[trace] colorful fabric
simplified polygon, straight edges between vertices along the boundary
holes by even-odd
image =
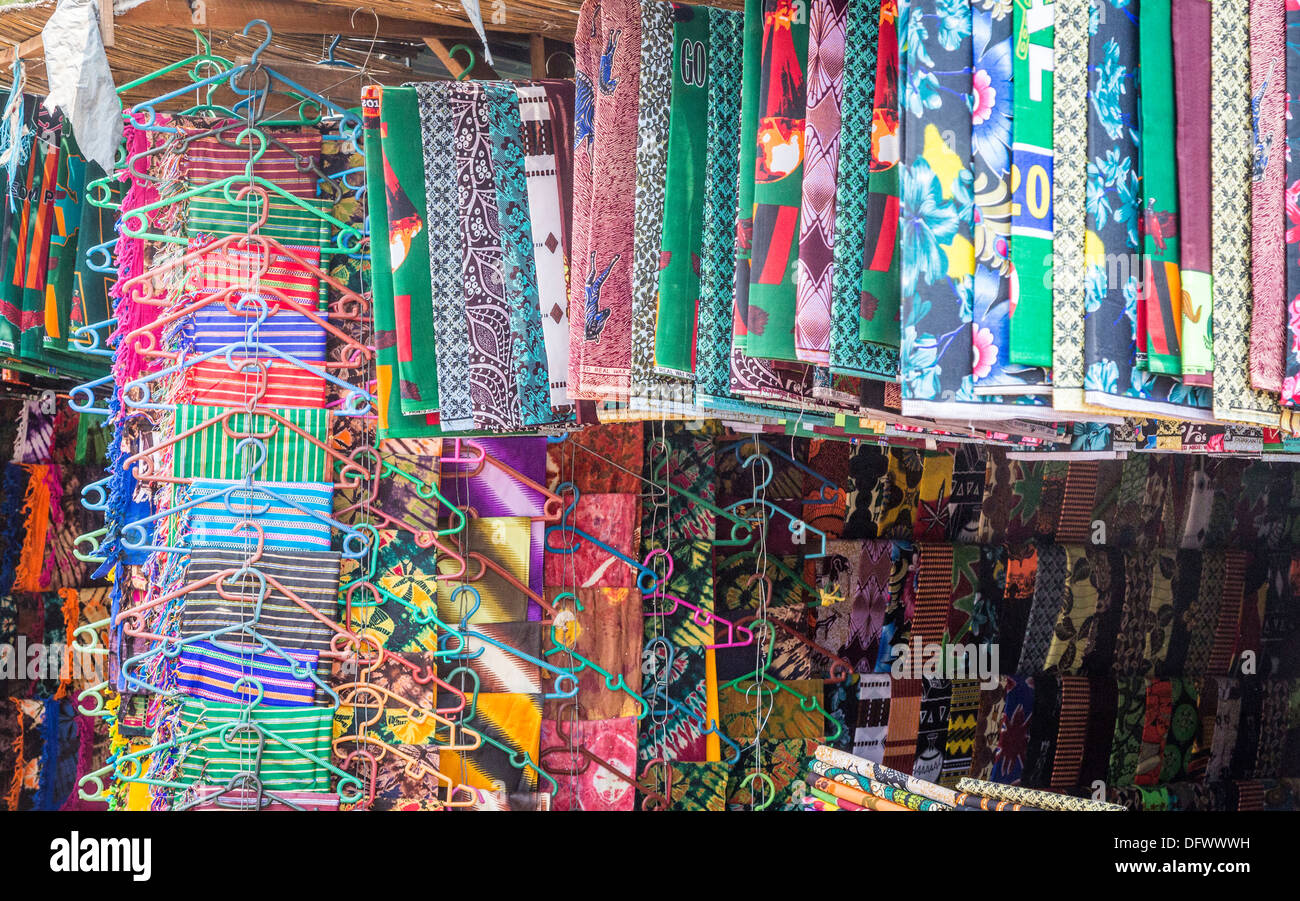
[[[329,761],[332,709],[309,707],[281,708],[256,706],[250,709],[241,705],[193,700],[185,700],[180,709],[180,724],[184,753],[180,765],[179,781],[205,785],[224,785],[240,775],[255,772],[263,787],[273,791],[286,790],[329,791],[330,774],[319,761]],[[250,719],[255,729],[219,730],[192,741],[185,742],[183,735],[234,724]],[[314,760],[288,744],[314,756]]]
[[[287,192],[306,199],[315,198],[317,191],[317,171],[321,165],[322,141],[320,132],[315,129],[268,129],[264,134],[266,141],[264,146],[251,135],[241,143],[240,136],[246,125],[241,121],[235,121],[212,134],[203,134],[210,130],[182,125],[181,131],[188,139],[182,165],[183,176],[191,185],[202,185],[223,179],[243,175],[251,168],[253,176],[273,182]],[[251,158],[260,150],[257,160]]]
[[[301,551],[329,551],[332,543],[331,529],[333,486],[328,483],[279,483],[255,482],[252,487],[237,487],[220,497],[213,496],[242,482],[199,481],[191,487],[192,497],[199,500],[190,514],[188,538],[192,546],[253,547],[259,536],[252,530],[235,528],[244,520],[254,521],[261,529],[260,538],[265,547]]]
[[[187,593],[179,630],[182,638],[198,638],[213,630],[224,630],[243,625],[285,650],[328,651],[334,632],[330,625],[337,621],[339,570],[338,553],[266,551],[243,575],[238,572],[247,565],[247,554],[240,550],[217,548],[194,548],[184,579],[191,584],[212,578],[208,584]],[[223,643],[249,643],[241,631],[228,631],[218,636]],[[305,603],[305,608],[280,592],[271,579],[295,594]],[[261,577],[266,577],[266,594],[258,600]]]
[[[328,410],[307,408],[281,408],[273,411],[277,419],[262,413],[233,413],[225,408],[182,404],[176,409],[175,434],[191,433],[175,444],[172,474],[178,478],[239,479],[252,475],[266,481],[293,481],[322,482],[330,472],[324,447],[327,438]],[[237,450],[241,436],[255,437],[254,445]],[[264,455],[265,459],[256,471],[249,469]]]
[[[818,0],[812,3],[809,23],[807,117],[804,138],[805,169],[803,178],[796,282],[795,349],[798,358],[808,363],[830,365],[830,326],[833,291],[833,242],[835,231],[835,179],[838,166],[848,0]]]
[[[886,0],[881,4],[876,56],[876,66],[872,119],[870,125],[870,170],[868,202],[865,210],[870,234],[864,243],[859,311],[859,335],[862,340],[897,347],[899,340],[898,312],[899,298],[899,274],[898,217],[900,199],[898,69],[897,0]]]
[[[964,777],[959,783],[959,790],[992,799],[1024,803],[1043,810],[1093,811],[1107,811],[1124,810],[1124,806],[1038,790],[1028,789]]]
[[[1087,106],[1088,78],[1085,59],[1080,50],[1089,40],[1089,5],[1087,0],[1054,0],[1053,141],[1052,203],[1053,207],[1053,275],[1052,297],[1053,339],[1052,348],[1053,406],[1059,410],[1080,410],[1083,404],[1085,331],[1083,318],[1084,306],[1088,111]]]
[[[571,332],[569,374],[570,393],[579,399],[627,394],[629,383],[631,288],[630,274],[634,259],[634,225],[637,116],[641,35],[640,4],[631,0],[587,2],[580,13],[575,46],[576,68],[574,178],[574,238],[571,252],[570,307]]]
[[[318,308],[321,292],[319,274],[310,267],[320,268],[320,251],[318,247],[296,246],[290,249],[293,255],[267,246],[257,245],[252,250],[230,245],[206,249],[214,242],[206,239],[190,239],[189,248],[191,253],[203,252],[202,258],[187,269],[188,284],[197,295],[214,294],[233,287],[242,288],[226,295],[233,306],[244,296],[260,297],[269,309],[292,312],[276,294],[261,294],[259,288],[273,289],[289,300],[309,309]],[[258,304],[246,303],[245,308],[251,314],[258,311]],[[207,309],[197,312],[196,317],[207,313]]]
[[[476,788],[493,789],[503,786],[512,791],[533,791],[538,781],[536,766],[538,761],[541,729],[541,697],[533,694],[479,693],[476,715],[469,727],[493,739],[506,749],[486,743],[474,751],[442,751],[440,755],[440,770],[456,779],[459,783]]]
[[[194,353],[199,355],[222,350],[232,343],[245,342],[262,344],[305,361],[321,361],[326,359],[326,332],[319,324],[303,314],[287,308],[272,308],[264,320],[258,322],[256,316],[232,313],[223,306],[209,306],[195,312],[186,323],[184,333],[187,346]]]
[[[542,767],[549,772],[559,785],[555,794],[554,809],[564,811],[568,810],[631,811],[635,806],[636,737],[638,721],[629,717],[615,719],[542,721],[540,742]],[[556,752],[557,749],[579,748],[599,758],[600,763],[580,752],[569,756]],[[548,768],[554,764],[560,764],[556,769]]]
[[[673,214],[663,217],[654,352],[655,373],[690,380],[695,367],[697,318],[700,290],[699,269],[702,235],[706,156],[709,66],[707,58],[712,10],[708,6],[673,5],[673,46],[671,99],[664,195],[673,200]]]
[[[867,778],[882,785],[908,792],[950,807],[955,805],[955,792],[940,785],[910,776],[886,766],[869,761],[823,745],[817,745],[814,751],[815,759],[833,768],[838,768]]]
[[[1052,365],[1052,300],[1053,278],[1050,256],[1053,249],[1053,134],[1054,4],[1017,0],[1013,7],[1013,68],[1015,133],[1013,147],[1011,251],[1015,272],[1012,288],[1008,359],[1013,364],[1048,367]]]
[[[1180,375],[1182,370],[1180,339],[1182,327],[1179,246],[1178,178],[1170,0],[1149,0],[1142,10],[1139,26],[1139,63],[1142,73],[1141,96],[1142,248],[1143,297],[1146,341],[1137,348],[1138,366],[1154,373]]]
[[[197,406],[247,408],[252,406],[284,408],[291,407],[324,407],[327,395],[325,378],[288,361],[277,359],[263,359],[233,355],[216,357],[198,362],[186,368],[184,382],[178,393],[178,400]],[[323,362],[308,363],[319,368]]]
[[[258,704],[270,707],[310,706],[315,699],[316,687],[310,678],[303,677],[300,673],[314,673],[318,664],[318,653],[314,651],[286,651],[284,655],[225,647],[214,642],[198,641],[182,645],[176,686],[187,695],[207,700],[243,704]]]
[[[564,80],[550,80],[543,83],[516,86],[519,110],[523,126],[524,162],[538,296],[538,307],[549,382],[549,402],[554,410],[571,404],[566,390],[569,331],[566,265],[569,236],[565,227],[563,210],[566,200],[561,191],[563,177],[559,170],[561,159],[565,158],[558,148],[569,140],[564,121],[552,119],[550,96],[565,99],[572,105],[573,86]]]
[[[1211,123],[1212,66],[1206,66],[1207,57],[1212,59],[1210,4],[1196,0],[1171,0],[1175,103],[1177,117],[1176,140],[1178,179],[1178,207],[1182,211],[1179,247],[1181,284],[1186,296],[1182,308],[1181,367],[1185,383],[1206,385],[1213,384],[1214,361],[1212,335],[1213,308],[1210,133]]]
[[[758,95],[757,147],[754,180],[754,225],[745,353],[756,358],[796,361],[794,336],[799,225],[804,167],[804,135],[807,105],[806,75],[809,25],[805,12],[796,13],[792,0],[763,0],[763,49]]]
[[[385,87],[379,110],[388,233],[390,270],[392,278],[396,329],[397,371],[401,412],[405,415],[428,413],[439,409],[436,349],[428,338],[434,331],[429,243],[422,234],[427,227],[427,207],[420,135],[412,125],[420,120],[418,98],[415,88]]]

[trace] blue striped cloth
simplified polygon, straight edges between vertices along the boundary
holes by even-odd
[[[319,362],[326,359],[326,331],[305,315],[289,309],[278,309],[259,325],[255,325],[257,317],[232,314],[221,304],[215,304],[194,313],[186,324],[183,333],[186,343],[196,355],[222,349],[235,342],[257,341],[303,360]]]
[[[215,496],[221,491],[242,483],[217,480],[202,480],[192,485],[193,498],[205,498],[191,510],[189,537],[192,546],[254,547],[257,541],[256,532],[248,529],[235,532],[235,525],[246,519],[254,522],[264,530],[264,547],[288,550],[329,551],[332,545],[332,531],[328,521],[333,513],[332,483],[254,481],[252,488],[238,487],[225,496]]]
[[[212,642],[199,641],[182,646],[177,678],[177,687],[186,694],[207,700],[248,703],[256,698],[258,688],[251,684],[235,687],[239,680],[246,677],[256,679],[262,687],[262,705],[276,707],[309,706],[315,701],[317,685],[308,678],[299,678],[292,673],[293,664],[282,655],[271,652],[257,652],[232,646],[220,646]],[[284,649],[287,656],[300,663],[303,671],[314,672],[318,664],[319,652]]]

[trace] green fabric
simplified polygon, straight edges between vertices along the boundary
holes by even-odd
[[[759,85],[761,69],[763,0],[745,0],[742,52],[741,95],[738,170],[738,238],[747,226],[752,229],[755,188],[754,178],[757,144]],[[738,240],[736,245],[735,300],[737,315],[733,325],[732,346],[746,352],[748,337],[744,317],[748,305],[750,264],[752,256],[752,247],[749,240]]]
[[[437,376],[429,251],[426,227],[427,209],[418,99],[414,88],[386,87],[383,91],[380,132],[384,160],[390,248],[404,248],[402,256],[390,258],[396,316],[400,407],[405,415],[428,413],[438,410]],[[453,227],[443,222],[439,227]]]
[[[50,235],[53,229],[54,196],[56,192],[61,153],[58,131],[48,134],[54,143],[47,145],[34,138],[31,151],[33,179],[29,195],[31,199],[24,232],[19,248],[24,253],[14,273],[15,282],[21,283],[21,324],[19,355],[26,360],[43,361],[44,311]]]
[[[794,140],[797,129],[798,162],[787,172],[783,155],[760,156],[755,150],[753,263],[750,272],[746,354],[756,358],[798,362],[794,338],[799,225],[803,176],[803,131],[806,114],[806,79],[809,30],[807,15],[791,14],[784,0],[766,0],[761,69],[758,85],[757,146],[779,147]],[[766,211],[776,222],[765,229],[763,222]],[[784,259],[784,272],[766,276]]]
[[[290,247],[327,247],[332,241],[330,223],[322,217],[329,213],[330,203],[324,198],[300,199],[320,214],[318,215],[277,194],[269,193],[268,198],[269,209],[266,222],[257,231]],[[187,236],[192,237],[201,234],[217,237],[246,234],[260,211],[260,200],[254,199],[258,195],[251,195],[249,202],[229,203],[219,190],[212,194],[192,197],[188,205]]]
[[[1010,321],[1010,361],[1014,364],[1049,367],[1053,364],[1052,212],[1053,84],[1052,58],[1054,35],[1050,6],[1028,0],[1016,0],[1013,12],[1013,120],[1015,127],[1013,150],[1013,205],[1011,239],[1011,257],[1016,275],[1014,305]]]
[[[50,236],[45,305],[44,349],[67,351],[71,326],[73,297],[80,247],[80,230],[86,169],[86,162],[70,132],[62,135],[54,216]]]
[[[1175,110],[1170,0],[1144,0],[1139,21],[1140,35],[1139,56],[1141,87],[1141,164],[1144,224],[1143,233],[1143,275],[1146,293],[1155,287],[1147,274],[1148,266],[1162,270],[1170,295],[1158,290],[1143,295],[1146,308],[1146,346],[1138,348],[1139,365],[1145,355],[1148,370],[1155,373],[1182,375],[1182,360],[1176,336],[1178,328],[1175,324],[1181,317],[1178,231],[1174,226],[1178,218],[1178,195]],[[1168,344],[1157,340],[1157,336],[1167,332]],[[1172,297],[1172,302],[1162,300],[1162,296]]]
[[[871,318],[864,316],[859,305],[859,333],[862,341],[898,347],[900,342],[899,306],[900,302],[900,284],[899,259],[901,255],[896,231],[894,243],[894,251],[888,269],[878,270],[870,267],[869,262],[876,249],[874,242],[867,242],[864,249],[865,256],[860,287],[862,298],[873,298],[874,309]],[[893,160],[886,168],[871,173],[869,184],[870,203],[879,203],[884,198],[901,199],[901,187],[897,160]],[[873,195],[881,195],[879,200]]]
[[[179,781],[223,786],[238,774],[255,772],[264,788],[274,791],[301,790],[329,791],[330,772],[291,746],[325,761],[329,761],[333,708],[321,707],[280,708],[255,706],[250,709],[240,705],[187,699],[181,704],[181,735],[239,722],[246,717],[263,731],[264,742],[250,730],[230,732],[214,732],[184,745]]]
[[[116,279],[114,275],[93,271],[89,265],[88,250],[115,238],[116,209],[108,207],[99,207],[83,201],[79,228],[80,234],[74,281],[69,339],[77,327],[107,321],[111,315],[109,291]],[[88,185],[106,176],[104,170],[94,161],[87,161],[84,182]],[[115,179],[109,181],[111,197],[114,203],[120,204],[123,193],[123,183]],[[107,328],[101,331],[101,348],[107,336]]]
[[[672,209],[664,217],[658,285],[658,312],[655,337],[655,372],[682,378],[692,378],[696,354],[696,328],[700,286],[699,271],[703,226],[704,192],[707,158],[708,90],[708,48],[710,36],[710,8],[702,6],[676,6],[673,28],[673,70],[665,196],[672,200]]]
[[[332,466],[324,449],[329,437],[329,411],[320,408],[293,407],[279,408],[272,411],[291,425],[287,425],[266,414],[237,412],[220,424],[214,420],[230,412],[229,408],[180,404],[177,408],[175,418],[175,435],[190,433],[176,443],[173,458],[173,475],[178,478],[223,479],[242,479],[251,475],[259,480],[278,482],[324,482],[332,478]],[[252,436],[257,439],[241,446],[239,436]],[[251,470],[264,455],[265,459],[256,471]]]

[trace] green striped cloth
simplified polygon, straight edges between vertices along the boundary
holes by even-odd
[[[257,231],[288,246],[327,247],[332,241],[331,225],[323,216],[329,212],[330,204],[326,198],[299,199],[319,212],[304,209],[286,198],[273,194],[267,199],[270,207],[266,223]],[[219,193],[196,196],[189,201],[187,227],[187,236],[191,238],[203,235],[217,238],[248,233],[250,225],[257,221],[260,211],[260,196],[250,195],[248,203],[230,203]]]
[[[322,760],[329,760],[333,709],[322,707],[274,708],[258,706],[248,709],[241,705],[186,699],[181,708],[181,732],[189,733],[239,721],[247,710],[250,720],[264,730],[261,740],[251,729],[228,735],[229,741],[223,741],[223,733],[214,733],[183,745],[179,780],[187,783],[224,784],[238,774],[255,772],[265,789],[329,791],[330,772],[284,742],[289,742]],[[259,741],[264,741],[258,766]]]
[[[175,434],[182,434],[205,423],[212,424],[177,442],[173,459],[173,474],[176,478],[243,479],[261,454],[252,444],[236,452],[239,435],[257,435],[273,432],[264,442],[267,458],[264,465],[254,475],[260,481],[323,482],[331,480],[324,446],[328,436],[329,411],[323,409],[299,407],[277,408],[273,411],[305,435],[264,414],[239,412],[231,415],[225,425],[213,420],[229,412],[229,408],[181,404],[176,409]],[[317,443],[309,442],[305,436],[311,436]]]

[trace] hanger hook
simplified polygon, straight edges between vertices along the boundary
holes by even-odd
[[[263,19],[253,19],[246,24],[241,33],[243,36],[248,36],[250,32],[255,26],[259,26],[265,29],[266,35],[263,41],[253,52],[250,59],[250,67],[255,68],[259,66],[261,54],[268,48],[273,38],[273,30],[267,21]]]
[[[469,79],[471,72],[477,63],[477,57],[473,49],[464,43],[457,43],[447,50],[449,56],[454,56],[457,50],[464,50],[468,56],[469,62],[455,78],[456,81],[464,81]]]
[[[203,33],[198,28],[191,29],[195,35],[197,40],[203,48],[203,55],[211,55],[211,43]]]

